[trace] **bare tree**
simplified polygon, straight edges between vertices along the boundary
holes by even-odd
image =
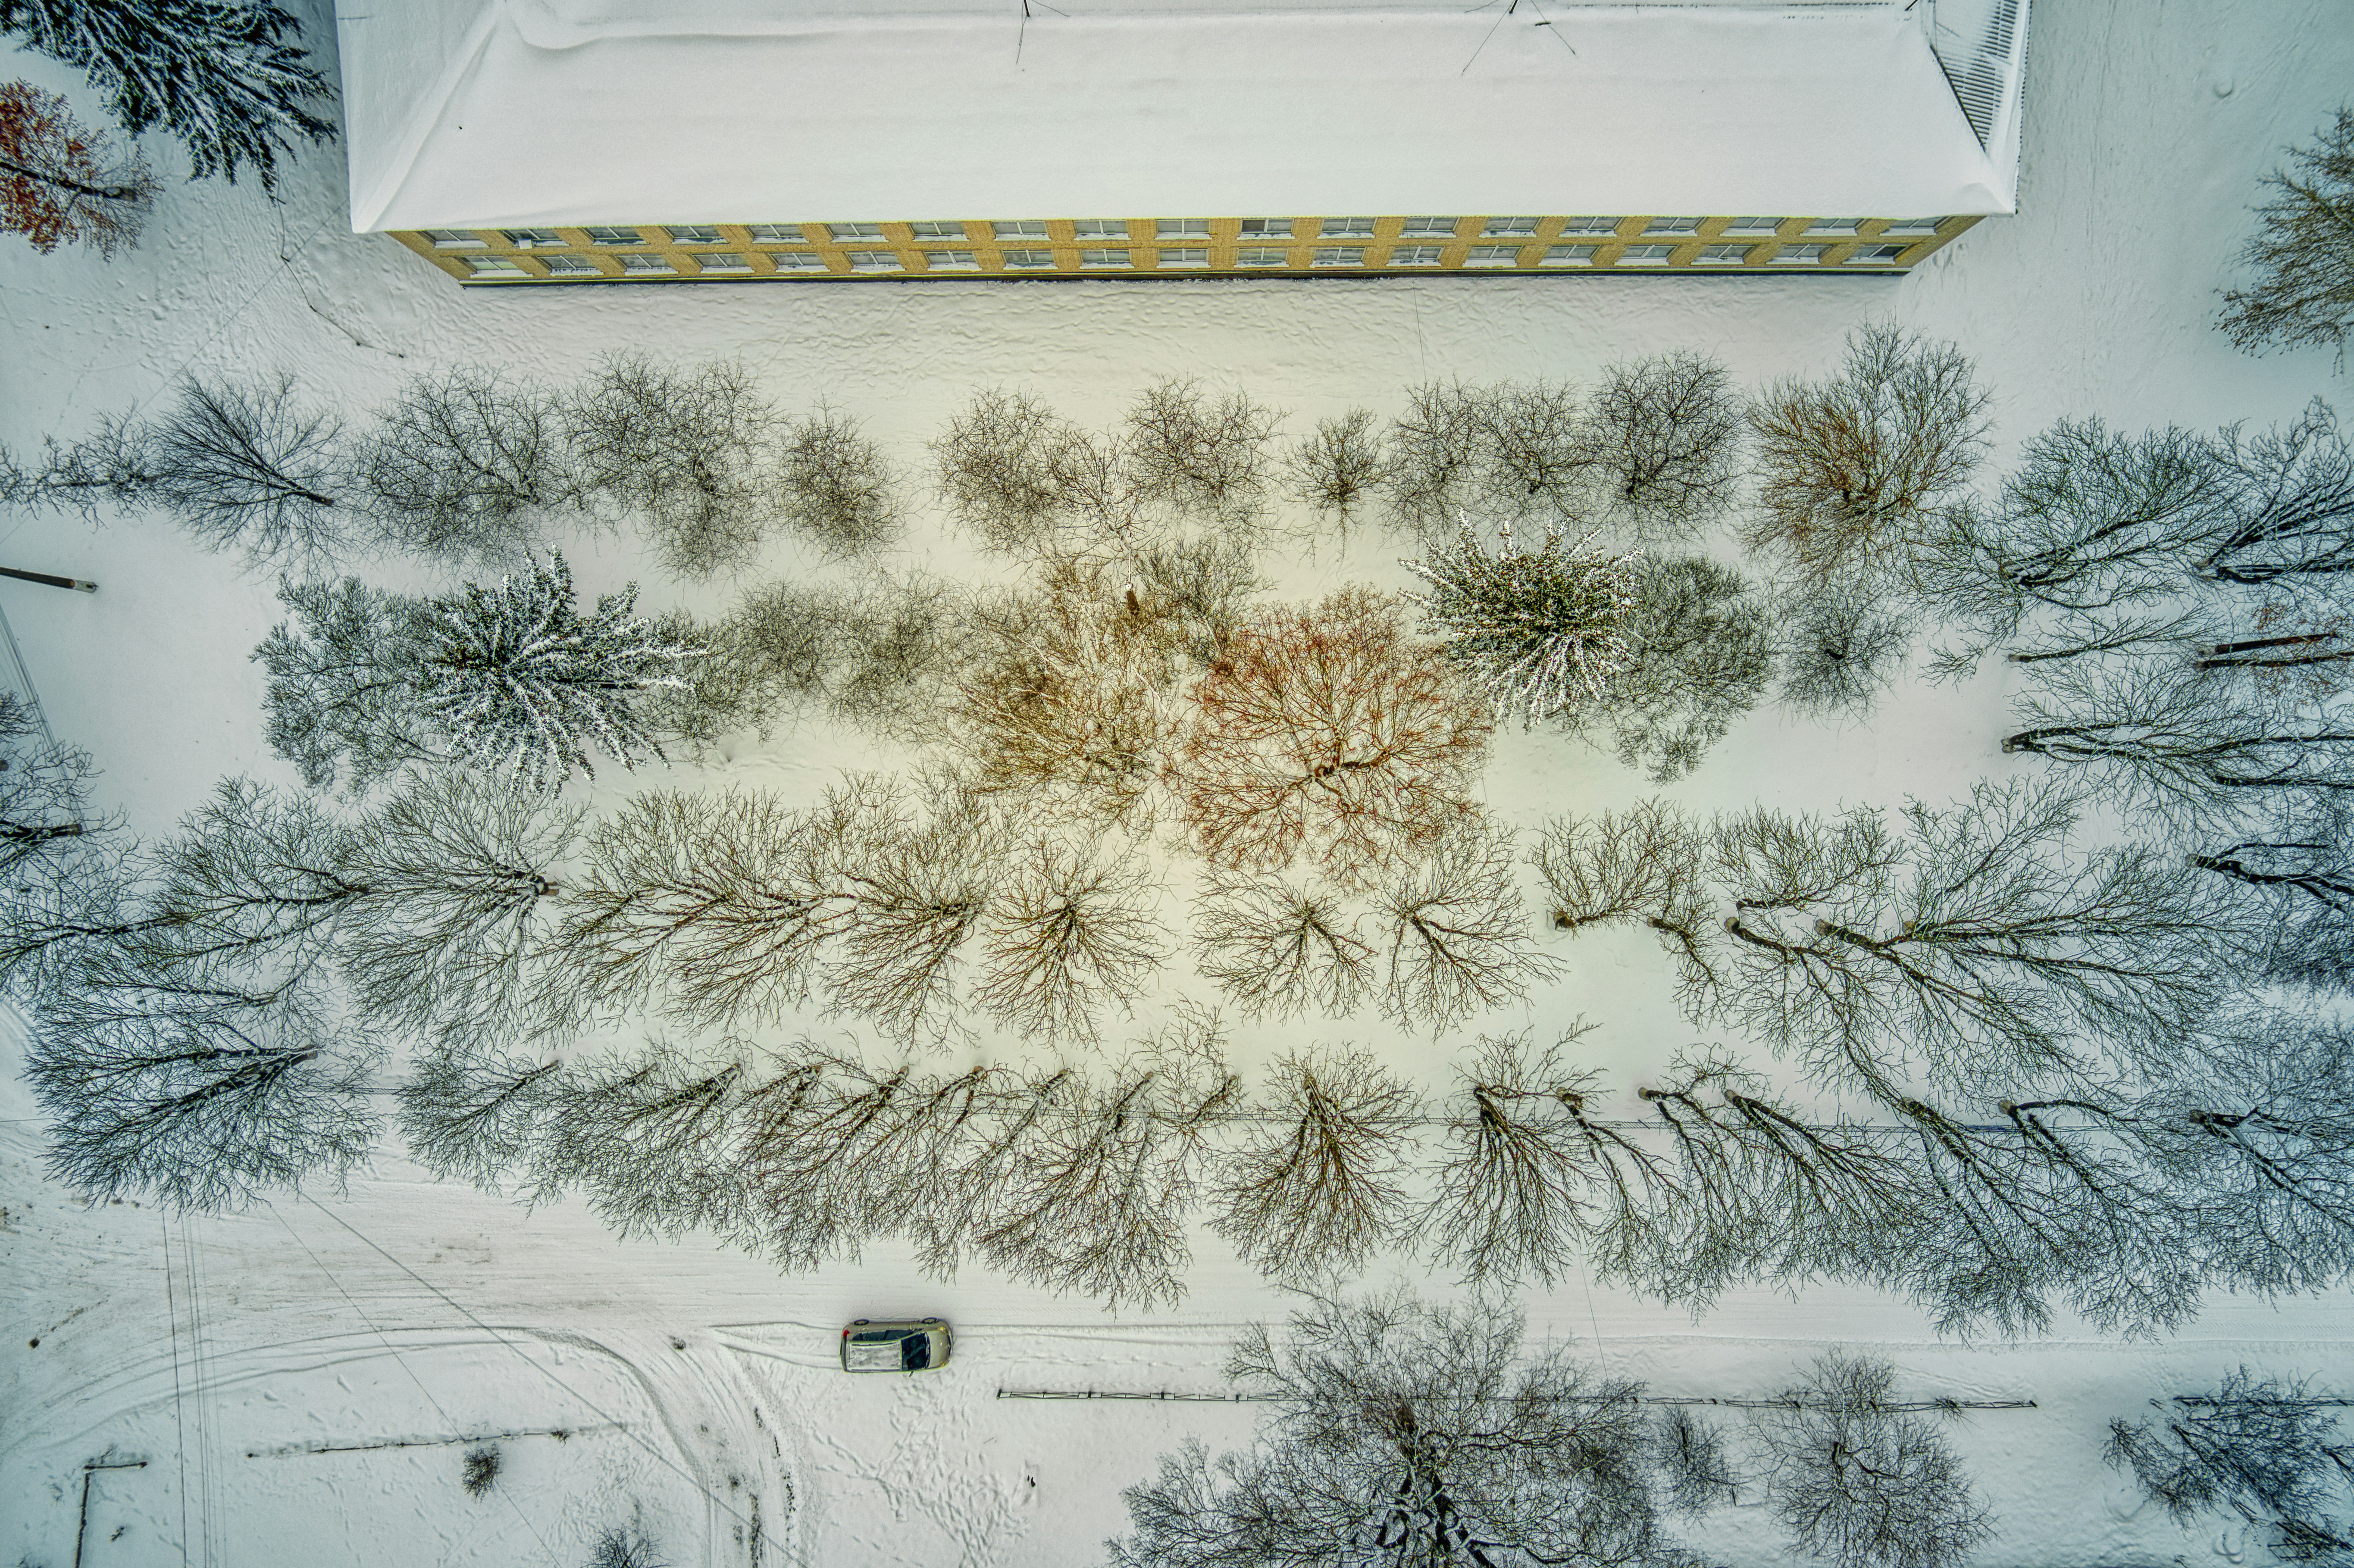
[[[1607,514],[1642,539],[1691,538],[1729,508],[1738,487],[1744,408],[1722,361],[1693,351],[1677,350],[1609,366],[1587,409],[1582,444],[1592,460],[1597,493]]]
[[[104,833],[117,824],[91,810],[88,800],[89,782],[97,773],[90,755],[80,749],[58,746],[49,737],[38,709],[10,693],[0,693],[0,880],[9,886],[42,875],[46,867],[81,850],[85,839]]]
[[[2226,431],[2222,442],[2235,493],[2231,523],[2208,538],[2193,567],[2202,576],[2224,582],[2250,584],[2333,578],[2354,568],[2354,456],[2328,406],[2316,398],[2300,419],[2282,429],[2243,440],[2236,429]]]
[[[2314,711],[2285,694],[2162,659],[2034,665],[2029,690],[2014,700],[2014,715],[2023,726],[2001,741],[2005,753],[2031,753],[2081,769],[2114,790],[2125,804],[2192,832],[2215,832],[2256,817],[2283,797],[2306,791],[2341,795],[2354,789],[2354,730],[2334,708]]]
[[[1887,1363],[1832,1352],[1815,1361],[1804,1383],[1787,1391],[1788,1406],[1760,1413],[1755,1433],[1770,1465],[1767,1504],[1804,1552],[1844,1568],[1951,1568],[1994,1533],[1990,1515],[1975,1499],[1966,1471],[1927,1419],[1888,1408],[1894,1371]]]
[[[1628,656],[1607,676],[1595,703],[1560,715],[1575,729],[1607,730],[1608,744],[1625,765],[1645,765],[1652,782],[1667,783],[1693,770],[1716,741],[1757,702],[1773,672],[1772,614],[1738,573],[1703,556],[1647,559],[1634,571],[1630,606],[1620,624]]]
[[[1406,1213],[1412,1118],[1418,1108],[1416,1092],[1363,1049],[1287,1053],[1272,1068],[1273,1092],[1262,1104],[1268,1126],[1240,1144],[1221,1168],[1214,1190],[1212,1227],[1230,1242],[1242,1257],[1267,1273],[1293,1282],[1351,1274],[1391,1238]]]
[[[1160,884],[1147,863],[1132,854],[1108,863],[1098,852],[1040,840],[1013,870],[983,927],[981,969],[973,1001],[1006,1028],[1060,1040],[1092,1040],[1097,1036],[1102,1011],[1108,1004],[1124,1010],[1142,992],[1170,949],[1158,916]]]
[[[1402,530],[1426,538],[1446,538],[1460,526],[1466,511],[1479,500],[1487,477],[1488,431],[1479,392],[1461,384],[1431,382],[1406,388],[1407,411],[1393,421],[1383,447],[1387,455],[1382,480],[1391,522]]]
[[[1069,497],[1056,469],[1058,457],[1076,429],[1040,401],[1023,392],[991,388],[977,392],[970,404],[951,418],[945,433],[930,443],[937,484],[952,514],[987,547],[1019,554],[1047,553],[1059,543]]]
[[[1228,535],[1151,541],[1139,550],[1130,563],[1136,600],[1128,614],[1152,630],[1154,636],[1204,668],[1223,658],[1248,612],[1248,600],[1267,583],[1258,574],[1248,542]]]
[[[1187,670],[1174,607],[1158,594],[1150,603],[1131,586],[1123,590],[1104,569],[1068,561],[1054,563],[1035,589],[1004,595],[975,612],[975,652],[960,676],[953,733],[982,789],[1051,800],[1055,808],[1095,822],[1153,820],[1161,774],[1179,742],[1185,715],[1176,690]]]
[[[1468,823],[1441,842],[1420,864],[1403,868],[1384,884],[1376,899],[1377,945],[1384,952],[1384,973],[1378,998],[1383,1012],[1405,1026],[1427,1026],[1435,1036],[1478,1012],[1523,998],[1530,985],[1559,973],[1553,959],[1535,950],[1529,916],[1513,875],[1515,858],[1510,832]]]
[[[1212,862],[1234,869],[1275,870],[1307,850],[1330,876],[1360,880],[1385,859],[1433,844],[1471,810],[1464,792],[1483,760],[1490,726],[1452,673],[1404,634],[1391,602],[1361,588],[1351,588],[1311,608],[1262,610],[1236,634],[1229,654],[1193,689],[1197,715],[1171,779],[1198,845]]]
[[[1670,1407],[1660,1414],[1658,1434],[1658,1459],[1667,1503],[1680,1512],[1696,1515],[1720,1504],[1737,1504],[1742,1479],[1726,1453],[1723,1431],[1683,1407]]]
[[[2354,1446],[2333,1443],[2338,1421],[2306,1392],[2307,1384],[2253,1375],[2244,1365],[2225,1376],[2216,1393],[2149,1401],[2163,1414],[2134,1423],[2114,1419],[2103,1457],[2113,1469],[2129,1469],[2147,1497],[2162,1504],[2174,1522],[2189,1527],[2202,1515],[2226,1510],[2270,1533],[2267,1544],[2277,1558],[2291,1562],[2342,1563],[2354,1550]]]
[[[560,417],[577,460],[584,493],[645,514],[652,543],[668,569],[696,579],[748,564],[785,504],[769,441],[778,422],[773,408],[758,394],[744,365],[718,360],[691,368],[667,366],[636,355],[610,357],[565,399]]]
[[[1937,344],[1883,322],[1850,334],[1841,372],[1822,383],[1784,380],[1760,397],[1750,414],[1762,480],[1757,511],[1740,529],[1746,548],[1781,559],[1796,573],[1855,570],[1898,562],[1946,507],[1956,503],[1984,453],[1988,396],[1975,385],[1969,362],[1956,344]]]
[[[349,525],[340,509],[348,463],[340,420],[300,405],[289,375],[271,384],[246,386],[185,379],[173,409],[142,431],[142,461],[150,477],[142,498],[174,516],[196,541],[216,551],[238,546],[255,565],[281,561],[303,568],[336,556],[346,544]]]
[[[1599,1378],[1557,1346],[1524,1357],[1521,1318],[1490,1303],[1434,1308],[1400,1293],[1356,1303],[1318,1299],[1293,1318],[1282,1342],[1257,1325],[1238,1341],[1227,1374],[1266,1402],[1269,1424],[1254,1448],[1213,1459],[1196,1444],[1163,1457],[1158,1476],[1126,1491],[1131,1532],[1108,1543],[1117,1568],[1267,1568],[1343,1562],[1461,1568],[1548,1563],[1608,1563],[1638,1568],[1689,1562],[1662,1528],[1670,1481],[1659,1466],[1659,1431],[1639,1405],[1640,1383]]]
[[[398,1088],[400,1130],[409,1155],[439,1178],[463,1180],[490,1190],[531,1159],[565,1100],[562,1062],[514,1056],[469,1040],[450,1040],[416,1060]]]
[[[2098,418],[2063,419],[2032,438],[1993,504],[1946,507],[1921,537],[1912,561],[1913,583],[1935,613],[1959,629],[1933,668],[1946,676],[1965,675],[1989,647],[2022,641],[2030,654],[2085,647],[2132,647],[2169,635],[2192,559],[2231,524],[2234,489],[2223,454],[2211,439],[2172,426],[2132,437],[2112,433]]]
[[[1374,948],[1358,935],[1359,923],[1336,890],[1210,869],[1195,906],[1194,943],[1199,971],[1217,983],[1247,1017],[1297,1018],[1314,1009],[1334,1018],[1353,1012],[1368,995],[1374,980]]]
[[[2310,144],[2290,147],[2288,166],[2272,171],[2261,184],[2272,199],[2258,209],[2260,230],[2246,245],[2240,259],[2259,274],[2252,289],[2227,291],[2220,324],[2239,349],[2256,354],[2276,347],[2330,346],[2342,357],[2349,327],[2354,324],[2354,268],[2349,262],[2341,238],[2354,217],[2354,108],[2341,107]]]
[[[827,622],[832,665],[825,690],[830,713],[843,721],[889,736],[921,739],[942,728],[958,677],[971,649],[970,607],[949,585],[930,577],[911,574],[875,582],[840,606]]]
[[[585,839],[585,863],[559,897],[562,921],[549,940],[546,1006],[554,1017],[631,1007],[658,997],[666,1015],[699,1027],[747,1016],[771,1016],[810,996],[823,946],[838,928],[848,895],[836,873],[836,849],[891,801],[880,784],[854,779],[809,811],[793,811],[773,794],[733,791],[715,797],[649,790],[591,827]]]
[[[898,1039],[940,1031],[952,1011],[962,948],[982,927],[1012,846],[1012,828],[1001,814],[957,780],[929,780],[920,821],[900,812],[873,813],[853,830],[838,851],[836,874],[844,900],[822,977],[830,1010],[860,1014]]]
[[[745,1195],[728,1162],[736,1096],[749,1068],[740,1056],[706,1064],[659,1040],[642,1051],[567,1064],[557,1113],[540,1122],[530,1169],[535,1201],[574,1190],[620,1234],[677,1234],[697,1226],[721,1228],[734,1216]]]
[[[1561,1056],[1592,1029],[1580,1021],[1565,1030],[1556,1044],[1538,1050],[1529,1033],[1481,1037],[1474,1054],[1457,1065],[1457,1093],[1447,1104],[1442,1139],[1431,1167],[1432,1194],[1414,1232],[1428,1255],[1478,1287],[1508,1287],[1531,1277],[1548,1287],[1571,1273],[1594,1211],[1608,1212],[1589,1189],[1615,1179],[1618,1163],[1597,1157],[1604,1150],[1618,1156],[1640,1186],[1661,1168],[1651,1156],[1586,1116],[1596,1074],[1571,1068]],[[1629,1191],[1627,1198],[1648,1205],[1651,1194]]]
[[[1191,377],[1163,377],[1138,394],[1124,417],[1125,448],[1141,498],[1233,526],[1249,526],[1264,506],[1264,493],[1273,478],[1275,459],[1269,448],[1283,415],[1237,391],[1213,398]]]
[[[832,594],[781,583],[748,592],[730,613],[714,624],[699,622],[683,611],[668,611],[656,620],[663,640],[674,645],[702,647],[706,652],[682,671],[683,684],[650,694],[644,709],[662,734],[687,741],[698,755],[731,732],[749,727],[767,739],[783,711],[823,702],[828,681],[841,662],[841,626],[847,606]]]
[[[564,433],[560,399],[549,389],[480,369],[461,368],[412,379],[359,444],[353,463],[355,485],[387,546],[432,558],[512,567],[535,552],[546,514],[562,508],[580,512],[578,480]]]
[[[843,557],[871,554],[896,537],[902,525],[896,472],[875,442],[862,432],[860,421],[821,405],[817,409],[786,425],[782,432],[778,482],[783,519],[830,554]]]
[[[654,1541],[644,1530],[641,1521],[627,1525],[609,1527],[600,1531],[591,1551],[587,1568],[669,1568],[668,1560],[662,1556]]]
[[[464,775],[443,773],[421,779],[360,822],[348,853],[349,876],[368,890],[337,927],[336,957],[356,1001],[374,1017],[416,1033],[496,1028],[517,1018],[534,991],[534,957],[553,921],[559,885],[556,869],[573,851],[581,814]]]
[[[111,944],[80,950],[70,980],[49,992],[37,1010],[26,1075],[51,1123],[45,1166],[53,1178],[100,1199],[146,1193],[175,1208],[206,1211],[241,1206],[273,1190],[316,1179],[338,1183],[373,1145],[380,1118],[370,1103],[371,1077],[381,1049],[340,1022],[317,985],[297,980],[250,990],[230,964],[214,958],[172,962]]]
[[[1621,811],[1555,818],[1543,824],[1529,859],[1544,883],[1552,904],[1552,926],[1574,933],[1595,925],[1638,921],[1657,934],[1675,960],[1680,991],[1688,1012],[1702,1004],[1719,982],[1718,921],[1712,914],[1712,894],[1705,873],[1709,838],[1703,827],[1670,802],[1653,798]]]
[[[1969,1087],[2092,1072],[2097,1063],[2157,1061],[2199,1030],[2217,1003],[2219,972],[2240,953],[2244,932],[2215,889],[2177,858],[2133,846],[2068,854],[2064,841],[2081,809],[2078,797],[2046,781],[1978,782],[1967,800],[1942,811],[1914,801],[1904,810],[1910,835],[1899,846],[1869,812],[1829,823],[1755,810],[1720,825],[1715,853],[1735,912],[1726,919],[1730,975],[1712,1009],[1836,1081],[1874,1086],[1906,1062],[1941,1083]]]
[[[1484,440],[1479,484],[1485,504],[1513,517],[1544,517],[1555,524],[1578,520],[1586,513],[1591,473],[1599,459],[1588,423],[1581,417],[1577,392],[1565,385],[1540,380],[1528,383],[1502,383],[1477,393],[1478,418]]]
[[[1239,1080],[1225,1064],[1214,1018],[1187,1016],[1125,1061],[1109,1079],[1076,1091],[1043,1127],[1034,1153],[993,1203],[991,1220],[974,1240],[980,1255],[1016,1277],[1051,1288],[1081,1290],[1110,1306],[1172,1304],[1184,1292],[1180,1275],[1190,1256],[1184,1235],[1211,1135],[1240,1099]]]
[[[1380,485],[1387,468],[1382,433],[1374,428],[1376,416],[1369,409],[1352,407],[1342,414],[1319,420],[1312,432],[1297,440],[1283,456],[1280,469],[1289,497],[1336,521],[1343,534],[1355,520],[1355,514]]]
[[[1850,578],[1829,578],[1783,601],[1779,619],[1787,630],[1781,653],[1780,701],[1800,711],[1829,716],[1862,717],[1869,713],[1907,660],[1914,636],[1914,608],[1903,597],[1885,590],[1875,592]]]

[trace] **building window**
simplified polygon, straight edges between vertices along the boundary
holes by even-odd
[[[1081,263],[1084,268],[1128,268],[1130,264],[1129,253],[1126,249],[1091,249],[1081,250]]]
[[[1129,234],[1126,220],[1080,219],[1074,222],[1075,236],[1079,238],[1104,238],[1126,239]]]
[[[1465,264],[1473,267],[1517,267],[1520,263],[1520,248],[1516,246],[1474,246],[1469,248]]]
[[[590,258],[576,255],[549,255],[539,259],[549,276],[563,276],[601,275],[602,270]]]
[[[1654,217],[1648,220],[1642,231],[1643,235],[1696,235],[1703,219],[1698,217]]]
[[[1893,220],[1884,227],[1882,233],[1891,236],[1929,236],[1935,234],[1943,221],[1943,217],[1916,217]]]
[[[449,249],[485,246],[486,241],[472,231],[450,229],[428,229],[424,234],[437,249]]]
[[[1808,236],[1850,236],[1857,233],[1860,220],[1853,218],[1819,218],[1810,221],[1804,232]]]
[[[799,225],[749,225],[748,232],[752,242],[759,245],[779,244],[799,245],[807,242],[803,227]]]
[[[726,242],[716,228],[698,226],[671,226],[666,228],[671,243],[677,246],[695,246],[716,245]]]
[[[1541,260],[1541,265],[1548,267],[1585,267],[1594,265],[1595,257],[1600,247],[1595,243],[1550,246]]]
[[[1598,216],[1578,216],[1566,218],[1562,230],[1563,235],[1584,236],[1587,235],[1608,236],[1615,235],[1622,219],[1615,217]]]
[[[779,252],[771,254],[769,260],[778,271],[807,270],[825,270],[826,264],[822,257],[810,252]]]
[[[852,241],[880,241],[885,238],[879,225],[853,223],[830,223],[823,226],[831,238],[837,243]]]
[[[1751,247],[1734,244],[1712,244],[1702,247],[1693,260],[1693,265],[1722,266],[1736,266],[1745,263]]]
[[[1455,236],[1459,219],[1449,217],[1423,216],[1405,218],[1401,232],[1405,237],[1422,238],[1451,238]]]
[[[556,230],[548,228],[504,229],[504,236],[509,246],[517,249],[529,249],[557,246],[563,243]]]
[[[602,246],[628,246],[644,243],[639,231],[633,228],[600,227],[588,227],[583,230],[591,243]]]
[[[1252,248],[1240,249],[1236,252],[1235,266],[1248,268],[1281,268],[1288,265],[1288,253],[1286,249]]]
[[[1811,263],[1819,262],[1829,247],[1822,245],[1784,245],[1770,260],[1774,264]]]
[[[960,221],[923,221],[910,223],[908,227],[913,237],[917,239],[949,239],[961,241],[967,238],[966,226]]]
[[[1207,238],[1210,232],[1209,221],[1205,219],[1157,219],[1155,225],[1156,237],[1167,238],[1199,237]]]
[[[844,254],[854,271],[893,271],[902,270],[898,257],[893,251],[853,250]]]
[[[1863,245],[1846,259],[1847,264],[1889,264],[1896,262],[1910,247],[1900,244]]]
[[[1246,238],[1290,238],[1294,230],[1294,220],[1289,218],[1246,218],[1239,221],[1239,234]]]
[[[1667,244],[1640,244],[1628,246],[1619,256],[1618,264],[1641,264],[1664,265],[1670,261],[1677,247]]]
[[[510,258],[488,255],[478,255],[466,258],[471,273],[476,276],[496,276],[523,277],[530,275],[522,266]]]
[[[667,258],[652,253],[630,253],[619,257],[623,274],[673,274],[676,270]]]
[[[1002,252],[1002,266],[1007,270],[1050,270],[1055,265],[1052,252],[1044,249],[1010,249]]]
[[[1001,239],[1017,238],[1046,238],[1049,235],[1045,220],[996,221],[990,226],[993,237]]]
[[[1313,252],[1311,263],[1315,268],[1362,266],[1365,254],[1364,249],[1358,247],[1318,247]]]
[[[1161,268],[1206,268],[1209,263],[1207,248],[1161,248],[1158,254],[1158,265]]]
[[[1498,217],[1486,219],[1482,230],[1483,236],[1502,238],[1518,237],[1533,237],[1537,230],[1538,219],[1532,217]]]
[[[1729,236],[1772,236],[1778,232],[1780,218],[1765,216],[1744,216],[1730,218],[1723,232]]]
[[[697,255],[695,260],[701,273],[749,272],[752,269],[741,253],[728,252],[709,252]]]
[[[979,265],[976,252],[970,250],[951,249],[924,251],[928,271],[961,270],[978,270]]]
[[[1399,246],[1392,248],[1387,264],[1394,267],[1436,267],[1442,264],[1444,248],[1437,246]]]
[[[1329,217],[1321,220],[1319,232],[1322,237],[1371,236],[1374,231],[1374,219],[1371,217]]]

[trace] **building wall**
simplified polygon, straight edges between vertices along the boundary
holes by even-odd
[[[393,237],[464,283],[498,285],[554,282],[1105,276],[1136,278],[1585,271],[1883,271],[1906,270],[1977,223],[1978,217],[1391,216],[1376,217],[1071,219],[574,228],[398,231]]]

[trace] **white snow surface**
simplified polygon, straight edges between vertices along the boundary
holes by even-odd
[[[354,230],[528,225],[1379,213],[1737,213],[1900,217],[2009,211],[2016,159],[1988,156],[1932,49],[1933,7],[1885,2],[1809,6],[1538,5],[1168,13],[1158,7],[749,5],[643,9],[541,0],[339,0]]]
[[[570,1203],[533,1210],[426,1179],[392,1147],[354,1184],[232,1216],[179,1220],[130,1204],[91,1208],[40,1175],[41,1127],[16,1070],[22,1024],[0,1019],[0,1560],[70,1562],[90,1460],[146,1464],[90,1473],[85,1564],[578,1564],[595,1531],[638,1511],[675,1564],[1084,1565],[1123,1521],[1118,1494],[1184,1435],[1230,1446],[1249,1433],[1246,1405],[996,1401],[1001,1386],[1213,1391],[1225,1338],[1286,1302],[1205,1234],[1179,1309],[1114,1315],[975,1272],[934,1284],[894,1249],[800,1277],[704,1243],[621,1242]],[[294,374],[304,391],[363,413],[415,373],[469,364],[562,378],[615,350],[743,357],[787,408],[825,400],[861,418],[905,464],[975,387],[1015,383],[1102,421],[1156,376],[1190,373],[1288,408],[1294,429],[1357,402],[1391,413],[1418,378],[1590,377],[1613,358],[1681,346],[1718,353],[1747,381],[1829,367],[1849,327],[1883,315],[1965,343],[1999,397],[1998,466],[2057,415],[2098,414],[2116,425],[2266,423],[2354,391],[2324,355],[2237,355],[2210,324],[2258,175],[2327,116],[2354,78],[2354,12],[2341,0],[2075,0],[2038,12],[2019,217],[1992,220],[1905,279],[1483,279],[1286,283],[597,287],[462,292],[387,239],[347,234],[343,157],[328,150],[288,171],[280,207],[246,185],[167,184],[143,246],[114,262],[0,248],[0,440],[20,449],[166,396],[178,373]],[[1531,1325],[1668,1393],[1746,1397],[1778,1390],[1819,1346],[1858,1344],[1892,1358],[1907,1392],[2038,1401],[1953,1429],[2002,1528],[1979,1562],[2021,1568],[2263,1560],[2242,1531],[2176,1529],[2098,1463],[2105,1423],[2245,1363],[2354,1394],[2354,1315],[2343,1292],[2273,1303],[2218,1298],[2184,1333],[2151,1343],[2105,1341],[2069,1323],[2029,1341],[1942,1342],[1903,1305],[1854,1289],[1741,1293],[1698,1319],[1583,1282],[1526,1298]],[[254,644],[279,616],[271,585],[152,521],[8,517],[0,563],[99,579],[95,597],[0,580],[0,599],[58,736],[96,754],[102,797],[143,833],[162,832],[229,773],[295,782],[262,744]],[[1904,689],[1865,727],[1829,729],[1763,707],[1671,794],[1700,807],[1945,799],[2008,765],[1994,752],[2007,697],[1999,671],[1963,690]],[[1644,943],[1564,947],[1569,975],[1487,1028],[1599,1023],[1581,1050],[1624,1093],[1691,1037]],[[1609,758],[1553,737],[1512,736],[1499,746],[1487,787],[1507,821],[1628,801],[1649,787]],[[816,724],[653,774],[599,776],[598,807],[653,783],[764,785],[806,795],[874,750]],[[957,1325],[956,1361],[933,1377],[853,1380],[833,1370],[834,1334],[850,1317],[928,1315]],[[584,596],[640,579],[645,605],[720,609],[740,587],[666,582],[630,540],[570,545]],[[504,1440],[504,1477],[479,1500],[459,1489],[459,1446],[285,1454],[273,1449],[562,1428]],[[1784,1562],[1778,1531],[1747,1505],[1694,1527],[1692,1542],[1735,1568]],[[1433,1087],[1445,1082],[1447,1045],[1352,1022],[1292,1033],[1368,1042]],[[1402,577],[1380,543],[1290,568],[1282,591]],[[986,570],[924,510],[900,564]],[[63,67],[20,56],[0,69],[100,108]],[[1246,1066],[1294,1040],[1242,1029],[1235,1049]],[[780,543],[751,579],[819,569]],[[1196,982],[1177,969],[1138,1023]],[[385,566],[376,580],[428,587],[415,567]]]

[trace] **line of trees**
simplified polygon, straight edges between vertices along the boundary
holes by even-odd
[[[159,417],[114,416],[73,442],[49,441],[37,459],[0,453],[0,502],[99,517],[102,506],[160,512],[212,550],[240,549],[252,563],[309,573],[355,555],[383,551],[452,564],[512,565],[545,546],[557,524],[604,527],[634,519],[669,571],[696,579],[742,568],[779,525],[830,556],[868,556],[898,536],[904,512],[901,478],[854,419],[825,406],[789,418],[757,390],[746,367],[730,360],[684,366],[620,355],[567,387],[467,367],[418,376],[360,428],[298,393],[290,376],[252,382],[187,376]]]
[[[1559,1343],[1524,1351],[1522,1318],[1491,1300],[1434,1308],[1400,1290],[1360,1300],[1314,1297],[1279,1337],[1254,1324],[1235,1345],[1226,1375],[1267,1413],[1252,1446],[1213,1457],[1196,1442],[1162,1457],[1156,1476],[1125,1490],[1130,1531],[1107,1543],[1118,1568],[1257,1568],[1339,1561],[1446,1568],[1511,1568],[1558,1562],[1682,1568],[1699,1560],[1672,1537],[1670,1522],[1750,1497],[1761,1499],[1799,1553],[1843,1568],[1954,1568],[1994,1533],[1991,1519],[1932,1417],[1901,1406],[1887,1363],[1834,1353],[1821,1358],[1739,1436],[1682,1411],[1647,1412],[1639,1381],[1604,1376]]]

